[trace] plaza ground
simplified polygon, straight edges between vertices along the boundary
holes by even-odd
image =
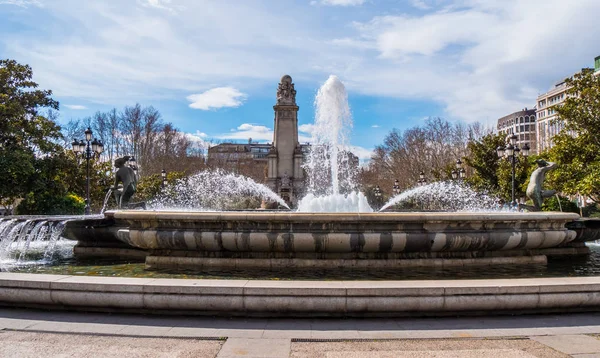
[[[0,357],[260,357],[325,357],[329,358],[440,357],[600,357],[600,313],[582,313],[547,315],[441,318],[355,319],[260,319],[135,315],[100,313],[86,313],[0,308]]]

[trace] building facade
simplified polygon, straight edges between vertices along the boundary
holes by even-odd
[[[536,113],[537,123],[537,151],[538,153],[551,148],[553,145],[552,138],[562,130],[564,123],[556,121],[557,117],[556,106],[561,104],[566,99],[568,87],[564,81],[561,81],[553,86],[549,91],[537,97],[537,109]]]
[[[295,206],[298,200],[304,193],[305,179],[303,165],[304,159],[311,147],[307,144],[300,144],[298,140],[298,112],[299,108],[296,103],[296,91],[290,75],[284,75],[278,86],[276,103],[274,107],[274,133],[272,143],[262,144],[253,142],[250,138],[247,143],[223,143],[209,148],[207,164],[212,167],[219,167],[248,176],[260,183],[266,182],[267,186],[276,193],[289,204]]]
[[[497,129],[498,133],[506,136],[513,134],[517,136],[517,145],[522,148],[526,144],[528,144],[532,153],[536,152],[537,139],[536,132],[536,110],[524,108],[523,110],[510,114],[497,120]]]
[[[556,108],[564,102],[567,98],[567,91],[571,88],[567,85],[565,79],[556,84],[547,92],[537,97],[537,110],[536,114],[537,126],[537,151],[540,152],[549,149],[553,146],[553,137],[561,131],[564,127],[564,123],[556,121],[557,117]],[[600,55],[594,58],[594,75],[600,75]]]

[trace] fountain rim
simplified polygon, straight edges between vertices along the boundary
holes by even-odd
[[[577,220],[581,217],[575,213],[552,212],[518,213],[494,212],[437,212],[433,213],[421,212],[397,212],[351,213],[347,212],[339,213],[279,212],[274,211],[256,212],[249,212],[239,211],[235,212],[201,211],[168,211],[164,210],[156,211],[124,210],[108,211],[104,213],[106,218],[121,220],[183,220],[206,221],[237,221],[241,220],[256,221],[280,221],[311,222],[318,221],[341,222],[353,221],[374,222],[382,221],[387,222],[418,222],[423,221],[436,222],[491,221],[544,221],[548,220],[565,222]]]

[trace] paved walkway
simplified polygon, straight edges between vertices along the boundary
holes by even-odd
[[[122,346],[119,356],[128,357],[194,356],[209,357],[297,357],[360,358],[405,357],[579,357],[600,357],[600,313],[523,316],[445,318],[357,319],[258,319],[175,316],[155,316],[27,310],[0,308],[0,357],[114,356],[113,346]]]

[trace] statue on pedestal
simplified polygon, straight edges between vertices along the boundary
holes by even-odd
[[[555,169],[557,163],[551,162],[547,162],[543,159],[535,160],[539,167],[533,171],[526,192],[527,197],[531,199],[533,203],[533,207],[529,208],[533,211],[541,211],[543,200],[556,194],[556,190],[543,190],[543,183],[545,179],[545,174],[549,171]]]
[[[140,203],[130,204],[129,202],[131,198],[135,193],[137,189],[137,179],[134,170],[130,167],[126,165],[130,157],[126,155],[125,157],[119,158],[114,161],[114,166],[118,169],[115,175],[115,180],[113,189],[116,201],[119,209],[133,207],[141,207],[145,209],[145,203]],[[119,184],[122,184],[122,188],[119,188]]]

